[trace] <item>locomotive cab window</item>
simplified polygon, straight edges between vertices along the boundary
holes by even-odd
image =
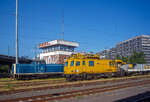
[[[65,66],[68,66],[68,62],[65,62]]]
[[[109,62],[109,66],[112,66],[112,64],[113,63]]]
[[[71,61],[71,66],[73,66],[74,65],[74,61]]]
[[[109,62],[109,66],[115,66],[115,62]]]
[[[83,60],[82,65],[85,65],[85,61],[84,62]]]
[[[80,61],[76,61],[76,66],[80,66]]]
[[[89,61],[89,66],[94,66],[94,61]]]

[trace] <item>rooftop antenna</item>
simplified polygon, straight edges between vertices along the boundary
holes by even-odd
[[[62,13],[62,38],[63,36],[62,40],[64,40],[64,10]]]

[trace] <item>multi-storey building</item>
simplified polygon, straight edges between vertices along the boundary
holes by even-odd
[[[108,59],[109,55],[109,53],[108,55],[109,50],[102,50],[104,51],[99,52],[100,58],[103,59]]]
[[[99,54],[100,54],[100,58],[103,59],[115,59],[117,54],[116,53],[116,48],[112,48],[110,49],[101,51]]]
[[[114,46],[114,48],[111,48],[109,51],[109,59],[113,59],[112,60],[116,59],[117,54],[117,50]]]
[[[55,40],[51,41],[43,43],[40,44],[39,47],[42,51],[41,52],[38,56],[39,56],[40,60],[44,60],[46,63],[47,64],[62,64],[64,63],[64,59],[68,56],[69,56],[74,52],[74,48],[78,47],[79,45],[78,43],[74,42],[67,41],[63,40]]]
[[[145,56],[145,59],[147,63],[150,63],[150,35],[139,35],[141,36],[137,36],[135,37],[121,42],[116,45],[117,53],[119,55],[125,57],[130,56],[132,55],[134,51],[139,52],[144,52]]]
[[[150,35],[139,35],[141,36],[137,36],[127,40],[123,41],[119,43],[117,43],[115,47],[108,50],[105,50],[101,52],[100,53],[101,56],[104,56],[104,58],[109,59],[115,59],[117,55],[122,56],[120,57],[125,57],[133,55],[133,53],[134,51],[139,52],[144,52],[145,56],[146,63],[150,63]]]

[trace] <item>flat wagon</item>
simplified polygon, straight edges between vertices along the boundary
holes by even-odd
[[[140,74],[146,74],[150,72],[150,64],[126,64],[122,66],[121,67],[124,71],[126,75]]]

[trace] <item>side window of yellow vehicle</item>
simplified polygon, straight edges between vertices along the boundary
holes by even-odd
[[[80,66],[80,61],[76,61],[76,66]]]
[[[94,66],[94,61],[89,61],[89,66]]]
[[[82,65],[85,65],[85,61],[84,62],[83,60]]]
[[[68,62],[65,62],[65,66],[68,66]]]
[[[109,66],[112,66],[112,64],[113,63],[109,62]]]
[[[71,61],[71,62],[70,66],[74,66],[74,61]]]
[[[115,62],[111,61],[110,63],[109,61],[109,66],[113,66],[114,67],[115,66]]]

